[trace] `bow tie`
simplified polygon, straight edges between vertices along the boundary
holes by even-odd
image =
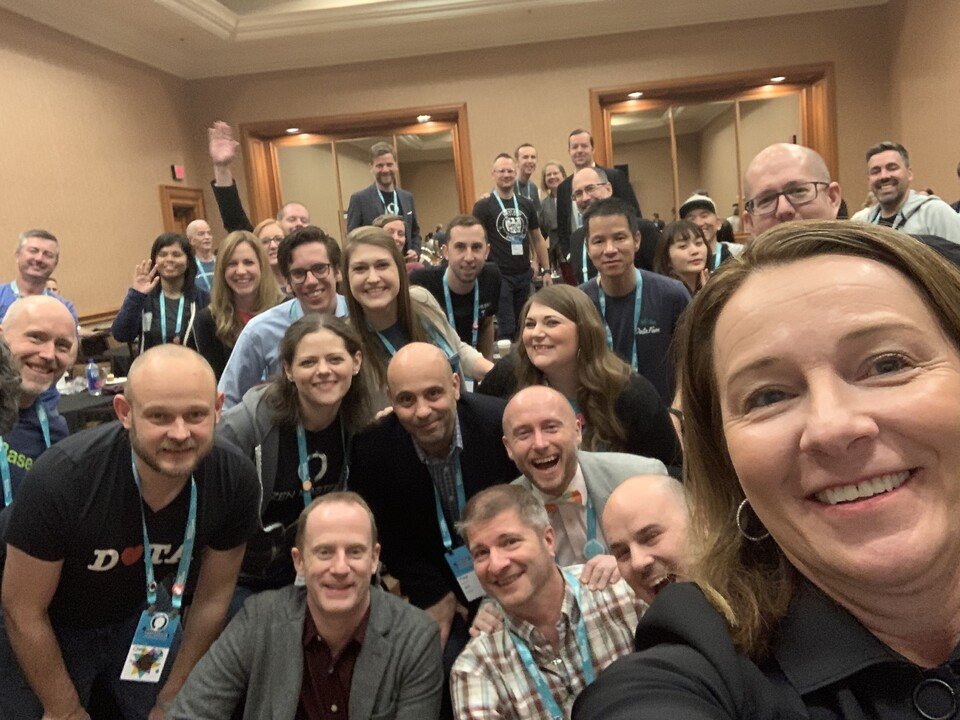
[[[578,490],[572,490],[564,493],[557,498],[545,504],[545,508],[548,513],[553,513],[559,510],[559,504],[569,504],[584,505],[583,494]]]

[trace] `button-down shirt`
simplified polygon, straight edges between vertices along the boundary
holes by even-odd
[[[330,646],[319,636],[310,611],[306,611],[302,641],[304,658],[303,673],[297,716],[305,720],[349,720],[349,697],[355,665],[363,642],[370,615],[369,608],[346,645],[336,658],[332,657]]]
[[[534,680],[526,670],[509,633],[514,633],[525,642],[548,684],[555,700],[568,718],[576,697],[586,686],[582,662],[577,644],[576,629],[582,613],[595,675],[617,658],[632,652],[634,629],[646,605],[635,596],[622,579],[601,591],[591,591],[582,584],[579,604],[570,585],[565,582],[560,618],[557,624],[560,642],[557,652],[532,624],[506,616],[503,627],[491,634],[483,634],[471,640],[454,664],[451,674],[451,688],[455,718],[459,720],[486,720],[497,717],[503,720],[550,720],[550,715],[541,700]],[[566,569],[577,578],[583,566],[572,566]]]
[[[463,444],[458,415],[454,414],[455,422],[453,441],[447,455],[442,458],[436,458],[428,455],[414,438],[413,444],[418,457],[427,467],[434,484],[440,494],[442,504],[452,539],[457,540],[453,530],[453,523],[460,520],[460,510],[456,491],[457,465],[463,449]]]
[[[565,492],[579,491],[584,503],[564,502],[556,504],[556,510],[549,513],[549,519],[556,537],[556,560],[558,565],[565,566],[586,562],[583,549],[587,540],[586,523],[586,510],[587,488],[581,467],[578,462],[576,472]],[[556,498],[546,495],[533,486],[534,495],[545,505],[553,505]],[[598,540],[607,546],[597,517],[596,535]]]

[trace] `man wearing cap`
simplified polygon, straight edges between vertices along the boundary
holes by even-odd
[[[717,235],[720,229],[722,221],[717,215],[715,202],[707,195],[693,194],[681,206],[679,212],[680,218],[691,222],[701,229],[710,252],[707,267],[711,272],[715,270],[726,260],[740,254],[744,248],[742,244],[718,242]]]

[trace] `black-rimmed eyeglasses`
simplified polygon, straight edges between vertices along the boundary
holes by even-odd
[[[298,284],[302,283],[306,280],[308,271],[318,280],[322,280],[329,274],[331,267],[331,263],[318,263],[306,268],[297,268],[289,270],[290,279],[294,283]]]
[[[773,214],[776,210],[781,196],[785,197],[794,208],[810,203],[817,198],[821,186],[828,187],[831,183],[820,181],[813,181],[795,184],[780,192],[760,195],[745,202],[745,210],[753,215],[762,216]]]

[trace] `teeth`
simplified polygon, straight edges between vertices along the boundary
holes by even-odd
[[[559,455],[554,455],[549,457],[533,461],[533,465],[538,467],[545,466],[551,464],[555,462],[559,459]]]
[[[815,495],[819,501],[832,505],[870,497],[890,491],[902,485],[910,475],[909,471],[888,474],[864,481],[858,484],[853,484],[845,486],[830,488]]]

